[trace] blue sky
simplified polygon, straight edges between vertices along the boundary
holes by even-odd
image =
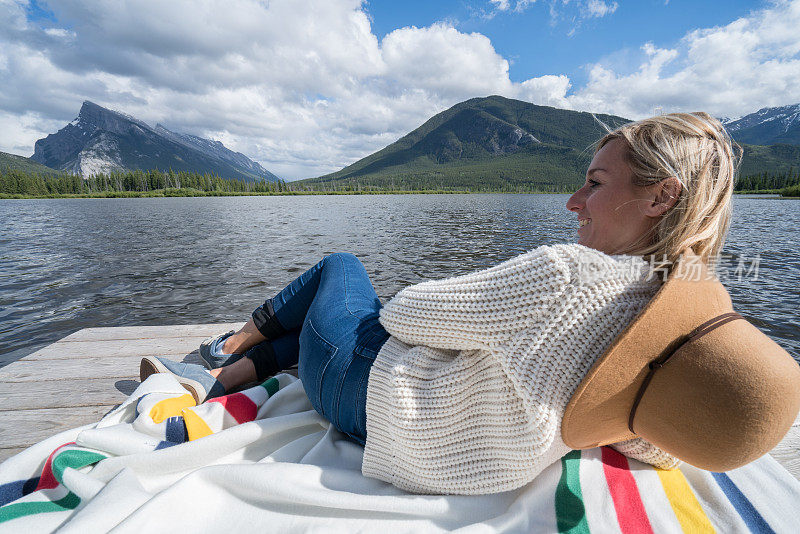
[[[497,94],[541,105],[612,114],[635,119],[659,112],[704,110],[718,117],[737,117],[765,107],[800,103],[800,0],[727,1],[649,0],[269,0],[114,0],[0,0],[0,151],[30,156],[36,140],[56,131],[76,116],[84,99],[134,116],[146,122],[221,141],[287,179],[316,176],[339,169],[391,143],[448,107],[470,98]]]
[[[400,27],[409,26],[425,27],[439,21],[448,21],[460,30],[468,33],[477,32],[489,37],[496,50],[511,62],[510,77],[515,82],[546,74],[561,73],[568,75],[575,84],[584,84],[587,78],[584,66],[605,57],[617,62],[621,68],[634,68],[641,55],[640,46],[649,40],[658,46],[672,46],[690,30],[727,24],[761,6],[764,2],[737,0],[669,0],[643,0],[623,3],[612,13],[602,17],[582,18],[579,7],[557,5],[555,18],[550,12],[551,2],[539,1],[520,11],[498,11],[488,2],[459,0],[428,1],[422,0],[374,0],[366,3],[365,8],[372,20],[374,33],[380,38]]]

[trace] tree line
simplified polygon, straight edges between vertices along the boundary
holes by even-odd
[[[448,180],[449,176],[428,176],[421,174],[405,176],[375,176],[367,182],[354,178],[325,182],[288,183],[284,181],[248,181],[237,179],[226,179],[213,174],[180,171],[140,170],[122,172],[100,173],[85,178],[71,174],[45,175],[7,168],[0,170],[0,196],[53,197],[74,195],[93,196],[215,195],[222,194],[297,194],[319,192],[348,193],[411,192],[427,191],[446,192],[572,192],[575,188],[562,183],[527,181],[501,175],[484,180]],[[735,191],[759,191],[796,190],[800,185],[800,170],[791,169],[781,173],[765,173],[738,178]]]
[[[792,167],[787,171],[776,173],[771,173],[765,172],[758,174],[738,178],[734,191],[771,191],[784,189],[800,184],[800,169],[796,170]]]
[[[122,172],[100,173],[84,178],[79,175],[67,174],[48,176],[12,169],[0,170],[0,193],[8,195],[41,196],[80,195],[121,192],[148,192],[170,190],[229,193],[276,193],[288,190],[285,181],[249,181],[222,178],[216,175],[182,171],[138,170]]]

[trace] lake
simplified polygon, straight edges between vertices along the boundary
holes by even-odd
[[[333,252],[352,252],[362,260],[383,303],[408,284],[466,273],[490,266],[541,245],[576,241],[576,217],[564,208],[568,195],[525,195],[477,194],[469,195],[390,195],[34,200],[0,200],[0,367],[80,329],[101,326],[191,324],[247,320],[252,310],[326,255]],[[735,196],[733,223],[724,252],[723,281],[732,296],[736,309],[799,359],[800,329],[797,312],[800,297],[800,200]]]

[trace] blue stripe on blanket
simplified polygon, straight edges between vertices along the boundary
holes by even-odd
[[[743,520],[752,533],[765,533],[774,534],[773,530],[743,493],[725,473],[711,472],[712,475]]]
[[[183,417],[179,416],[171,417],[166,420],[166,430],[165,434],[166,440],[175,444],[183,443],[188,441],[188,435],[185,423]]]
[[[3,484],[0,484],[0,506],[3,506],[20,498],[34,491],[39,483],[40,477],[36,477],[25,480],[20,480]]]

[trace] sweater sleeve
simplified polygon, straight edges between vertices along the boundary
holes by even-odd
[[[641,438],[634,438],[618,443],[612,444],[611,447],[626,456],[652,465],[661,469],[674,469],[681,465],[682,461],[652,444]]]
[[[443,349],[462,350],[489,348],[505,341],[513,333],[547,316],[548,310],[559,302],[559,296],[565,289],[570,280],[570,269],[564,259],[552,247],[542,246],[529,252],[475,273],[439,280],[420,283],[403,289],[380,310],[380,322],[390,334],[405,343]]]

